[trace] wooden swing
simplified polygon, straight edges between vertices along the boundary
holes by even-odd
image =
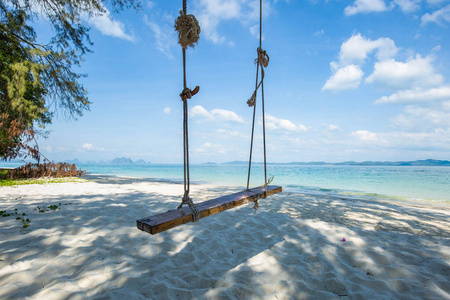
[[[282,186],[267,185],[272,181],[267,179],[265,124],[264,101],[264,88],[263,84],[264,74],[264,68],[268,66],[269,58],[266,52],[261,48],[262,40],[262,0],[260,0],[260,36],[259,47],[257,50],[258,56],[255,62],[257,66],[256,79],[256,87],[251,97],[247,102],[250,107],[253,107],[253,118],[248,172],[247,189],[243,191],[194,204],[192,200],[189,196],[190,188],[189,159],[188,128],[188,112],[187,99],[189,99],[199,91],[198,85],[194,90],[187,89],[186,78],[186,51],[188,46],[194,47],[199,38],[200,28],[197,21],[193,15],[187,15],[186,8],[186,0],[183,0],[183,9],[175,23],[175,28],[178,32],[179,42],[182,47],[183,63],[183,82],[184,88],[180,96],[183,102],[183,127],[184,161],[184,193],[181,204],[176,209],[137,220],[137,228],[151,234],[155,234],[189,222],[196,222],[200,219],[244,204],[250,202],[255,202],[255,210],[258,206],[258,200],[280,192],[282,191]],[[261,87],[262,102],[263,138],[265,184],[260,187],[249,189],[255,123],[257,90]],[[258,84],[258,76],[261,71],[261,79]],[[186,204],[190,207],[182,207]]]

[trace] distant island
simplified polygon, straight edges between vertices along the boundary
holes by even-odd
[[[290,165],[321,165],[344,166],[450,166],[450,161],[445,160],[425,159],[427,160],[405,161],[399,161],[393,162],[385,161],[381,162],[377,161],[367,161],[361,162],[349,161],[336,163],[322,162],[324,161],[316,162],[301,162],[279,163],[269,163],[267,164]],[[244,165],[248,165],[248,161],[231,161],[224,164]],[[255,162],[251,164],[264,164],[261,162]]]
[[[313,162],[300,162],[278,163],[267,163],[270,165],[286,165],[325,166],[396,166],[450,166],[450,160],[445,160],[425,159],[427,160],[403,161],[393,161],[395,162],[387,161],[367,161],[361,162],[351,161],[339,162],[335,163],[319,161]],[[67,163],[77,164],[90,164],[109,165],[107,164],[116,165],[150,165],[151,163],[141,159],[134,161],[132,159],[125,157],[118,158],[115,158],[110,161],[100,161],[96,162],[94,161],[82,162],[76,158],[72,160],[66,160]],[[230,161],[232,162],[220,163],[208,162],[204,163],[200,163],[200,165],[244,165],[248,166],[248,161]],[[253,165],[262,165],[262,162],[252,162]]]

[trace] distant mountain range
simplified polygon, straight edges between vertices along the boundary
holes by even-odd
[[[400,161],[392,162],[386,161],[382,162],[372,161],[357,162],[353,161],[349,161],[336,163],[322,162],[301,162],[279,163],[269,163],[267,164],[288,165],[320,165],[343,166],[450,166],[450,161],[446,160],[442,160],[426,159],[427,160],[405,161]],[[83,162],[86,164],[101,164],[124,165],[148,165],[152,164],[142,159],[135,161],[129,158],[123,157],[119,158],[116,158],[110,161],[88,162]],[[244,165],[248,165],[248,161],[234,161],[230,162],[224,163],[222,164]],[[76,158],[72,160],[67,160],[66,162],[74,164],[84,164]],[[209,162],[207,163],[203,163],[203,165],[215,165],[217,163]],[[261,162],[254,162],[251,164],[258,165],[264,164]]]

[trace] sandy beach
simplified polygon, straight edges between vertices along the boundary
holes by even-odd
[[[0,217],[0,299],[450,299],[450,207],[448,203],[432,205],[394,201],[359,200],[355,197],[333,197],[284,192],[260,201],[257,211],[249,204],[181,226],[153,236],[136,228],[136,220],[157,213],[176,208],[183,192],[182,184],[137,179],[91,175],[86,177],[89,181],[0,188],[0,211],[24,213],[30,221],[28,228],[22,228],[23,223],[14,216]],[[202,201],[237,191],[237,188],[206,185],[192,185],[191,195],[195,201]],[[56,210],[47,209],[52,205],[59,206]],[[47,208],[46,212],[39,212],[38,208]]]

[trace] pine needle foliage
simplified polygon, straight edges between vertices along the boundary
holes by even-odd
[[[86,22],[86,18],[106,13],[105,5],[106,1],[89,0],[0,0],[0,160],[9,160],[19,157],[31,157],[39,160],[40,154],[35,135],[41,134],[46,125],[50,123],[55,112],[62,112],[66,117],[76,119],[89,109],[90,104],[86,90],[80,80],[87,75],[78,73],[73,69],[81,63],[93,44],[89,36],[89,27]],[[37,42],[37,34],[33,27],[33,21],[44,18],[52,27],[54,35],[47,43]],[[128,8],[140,9],[140,0],[113,0],[108,3],[113,7],[115,12]]]

